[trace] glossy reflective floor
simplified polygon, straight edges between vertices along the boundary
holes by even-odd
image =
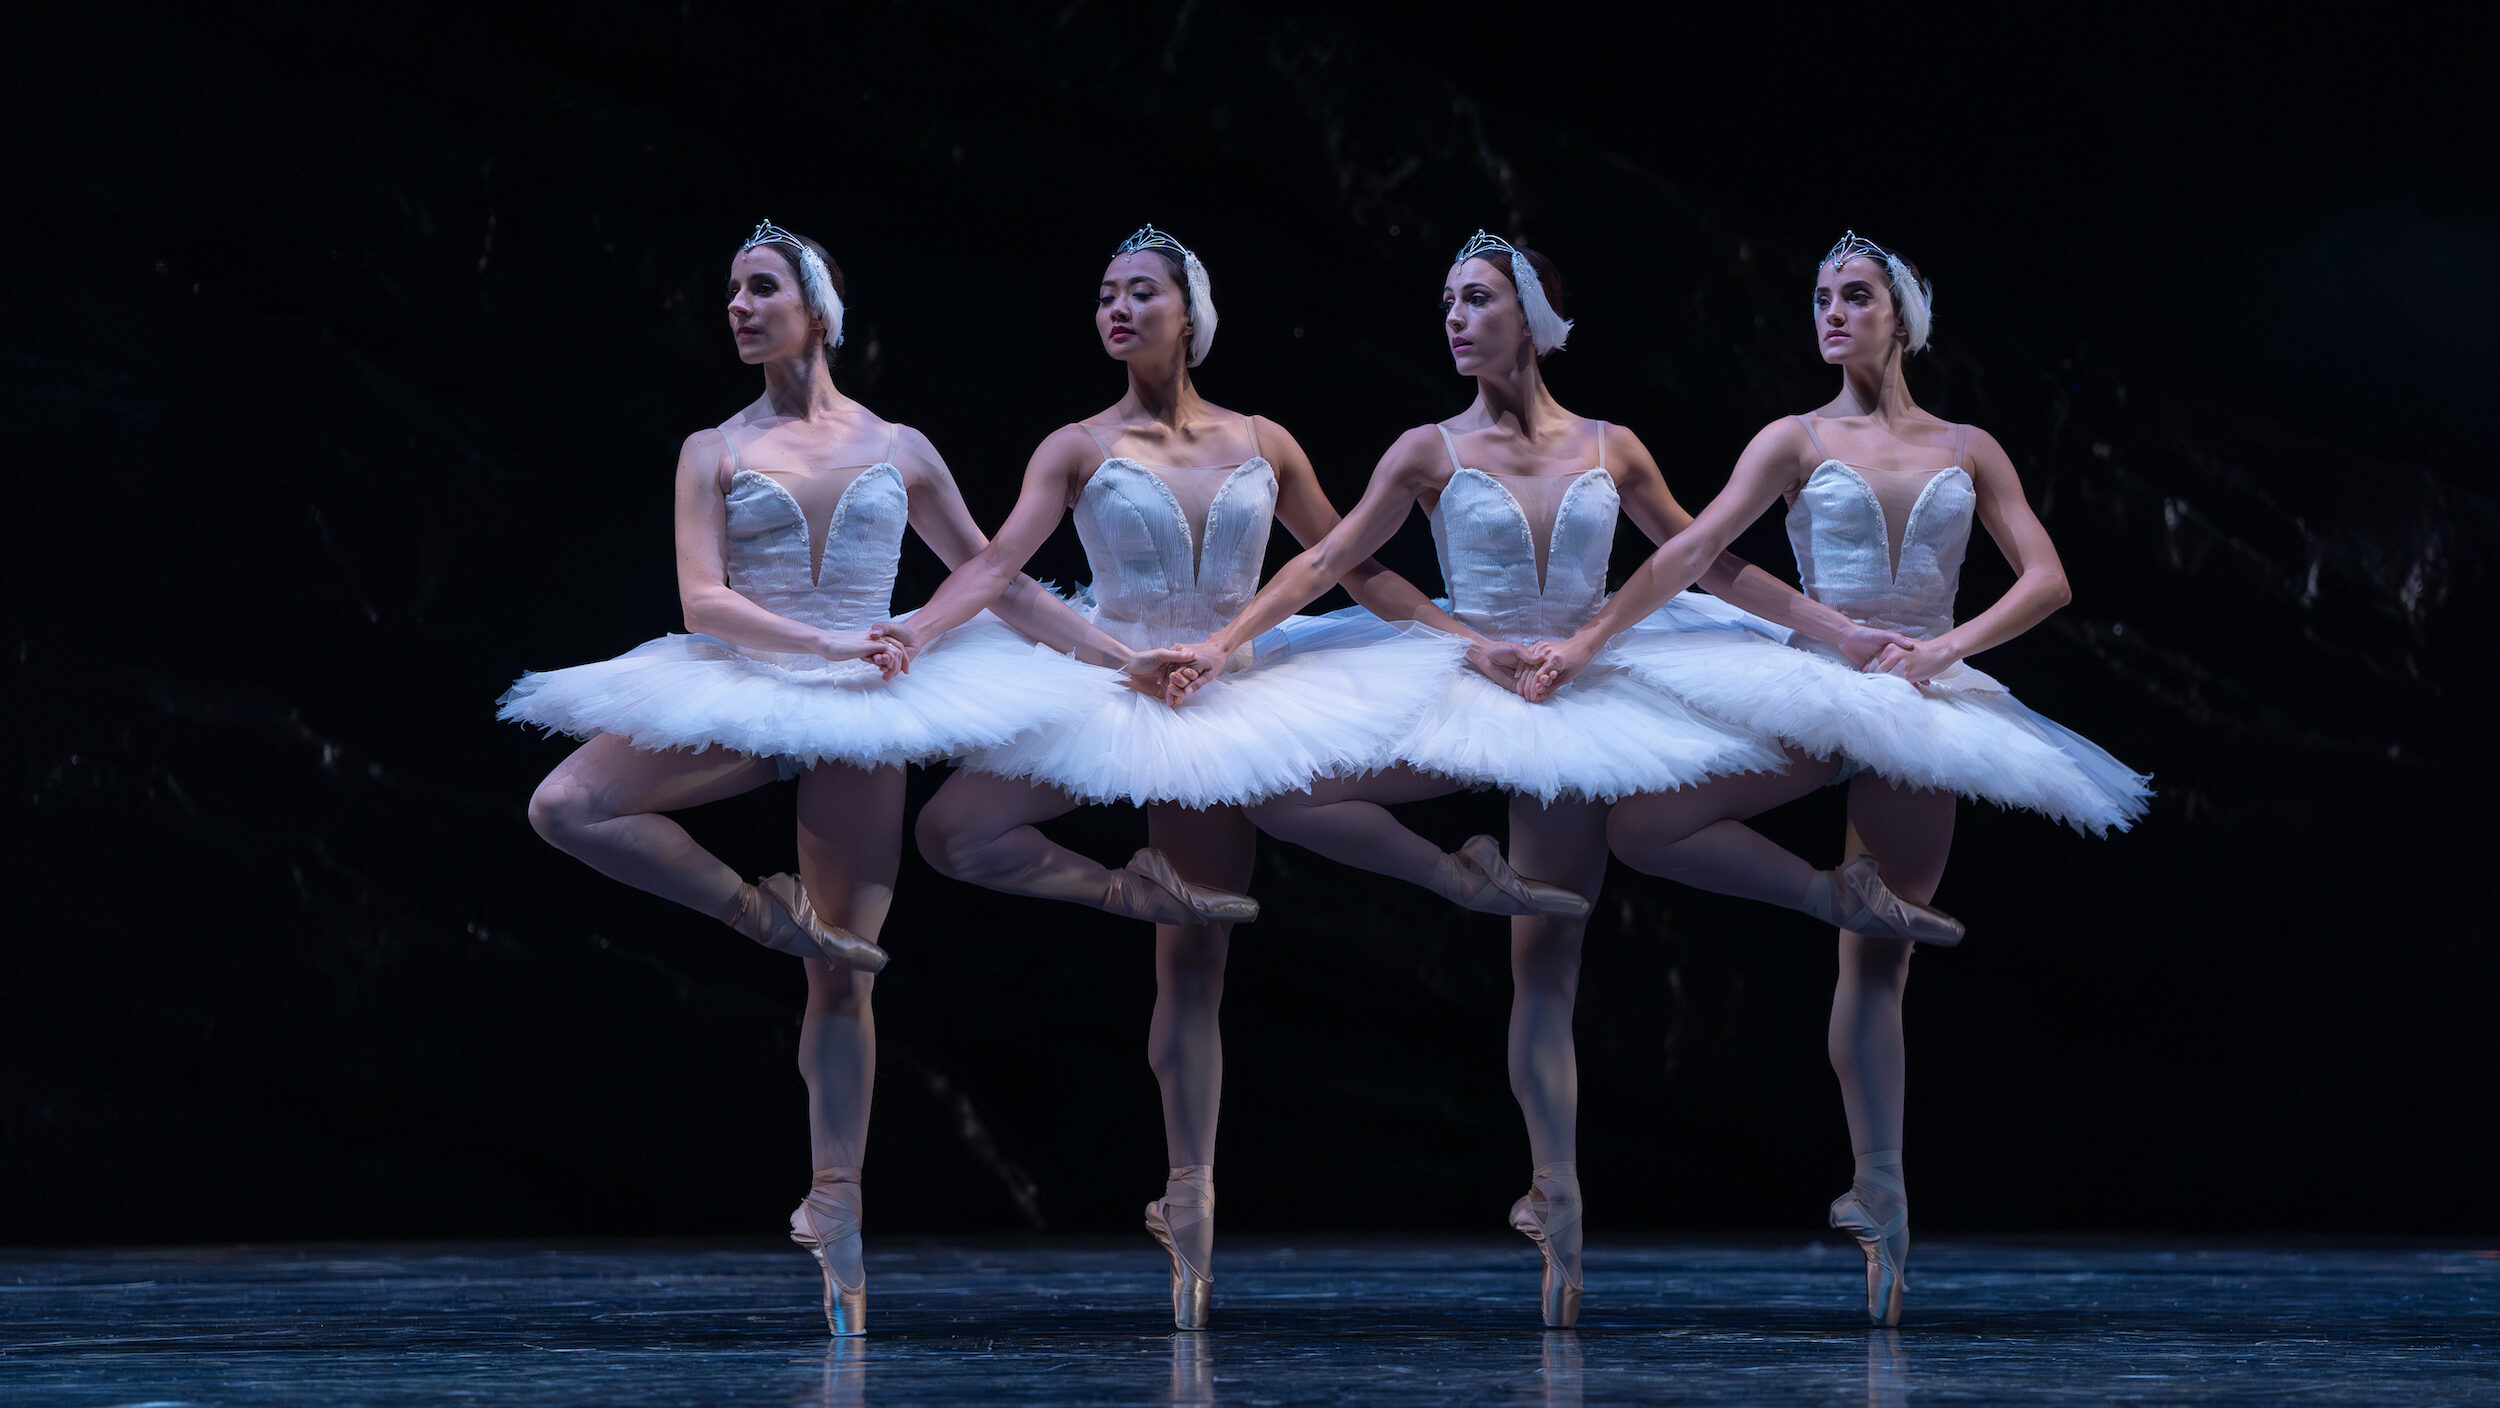
[[[1232,1239],[1223,1246],[1215,1331],[1181,1334],[1161,1327],[1162,1270],[1150,1245],[1083,1241],[871,1243],[871,1338],[834,1343],[823,1338],[812,1261],[785,1247],[676,1244],[614,1246],[432,1245],[0,1252],[0,1399],[12,1405],[529,1403],[746,1404],[1469,1404],[2101,1402],[2500,1402],[2500,1251],[2464,1248],[1927,1241],[1917,1249],[1906,1326],[1879,1332],[1860,1325],[1855,1253],[1822,1243],[1663,1242],[1610,1246],[1590,1258],[1587,1312],[1577,1332],[1544,1332],[1534,1322],[1534,1253],[1494,1240],[1347,1242]]]

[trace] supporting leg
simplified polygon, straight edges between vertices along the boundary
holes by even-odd
[[[1147,1208],[1147,1224],[1170,1256],[1175,1324],[1185,1329],[1203,1328],[1210,1306],[1216,1136],[1221,1101],[1223,1062],[1219,1020],[1230,925],[1214,923],[1199,925],[1158,924],[1156,934],[1157,997],[1149,1035],[1149,1060],[1162,1093],[1168,1168],[1164,1196]],[[1235,892],[1247,885],[1254,857],[1255,832],[1238,809],[1192,810],[1161,804],[1149,809],[1149,838],[1186,881]]]
[[[1526,1124],[1534,1170],[1532,1190],[1513,1207],[1512,1223],[1537,1242],[1544,1257],[1543,1308],[1546,1324],[1559,1327],[1576,1323],[1582,1288],[1581,1197],[1576,1168],[1577,1074],[1573,1022],[1585,917],[1519,916],[1512,920],[1513,1001],[1509,1034],[1510,1078]],[[1513,797],[1510,809],[1512,854],[1519,867],[1594,897],[1603,882],[1607,809],[1602,804],[1563,801],[1548,805],[1526,797]]]
[[[1868,1256],[1869,1316],[1878,1324],[1897,1324],[1900,1310],[1900,1275],[1908,1246],[1906,1184],[1901,1166],[1906,1096],[1906,1047],[1903,1022],[1903,998],[1913,945],[1906,941],[1868,937],[1844,928],[1839,937],[1839,969],[1827,1040],[1828,1055],[1841,1088],[1855,1160],[1852,1189],[1833,1206],[1833,1225],[1851,1233]],[[1955,815],[1955,800],[1950,794],[1896,788],[1871,775],[1861,775],[1850,784],[1848,855],[1871,855],[1886,886],[1920,904],[1932,897],[1946,867]]]
[[[799,1066],[808,1088],[811,1154],[815,1174],[809,1194],[792,1216],[792,1237],[815,1252],[826,1275],[826,1307],[830,1332],[841,1335],[865,1332],[865,1297],[860,1176],[869,1124],[876,1058],[872,973],[811,958],[806,964],[808,998],[800,1029]],[[857,769],[836,764],[814,767],[799,781],[797,814],[801,877],[816,912],[827,921],[874,941],[891,905],[899,860],[905,779],[900,768]]]

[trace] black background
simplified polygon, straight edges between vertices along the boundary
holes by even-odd
[[[1105,252],[1149,219],[1203,252],[1224,319],[1201,389],[1290,426],[1342,506],[1396,432],[1464,405],[1434,321],[1446,257],[1478,224],[1534,242],[1560,263],[1580,329],[1548,375],[1570,408],[1630,424],[1697,508],[1755,427],[1830,395],[1805,324],[1810,263],[1846,225],[1906,249],[1938,282],[1937,345],[1911,373],[1925,405],[1992,429],[2014,454],[2074,579],[2075,603],[1985,666],[2158,780],[2152,816],[2108,842],[1967,803],[1942,899],[1974,937],[1916,964],[1910,1159],[1924,1228],[2459,1232],[2489,1225],[2494,954],[2482,730],[2495,517],[2479,391],[2500,234],[2474,95],[2487,34],[2377,5],[2301,20],[2083,10],[1934,24],[1854,6],[1748,7],[1737,20],[1528,7],[1389,15],[1304,5],[916,4],[726,10],[689,3],[330,11],[77,7],[14,23],[5,345],[13,915],[0,966],[0,1241],[771,1231],[806,1179],[793,964],[581,868],[530,835],[521,804],[566,747],[493,722],[491,701],[519,670],[601,658],[676,625],[667,491],[675,444],[754,395],[717,310],[724,262],[763,216],[823,239],[850,276],[844,388],[937,441],[984,524],[1004,514],[1032,443],[1120,394],[1086,304]],[[1263,842],[1260,921],[1233,945],[1222,1163],[1227,1228],[1494,1228],[1527,1169],[1503,1062],[1503,923]],[[1131,1228],[1163,1165],[1143,1048],[1152,981],[1144,927],[946,883],[909,857],[892,921],[869,1195],[882,1231]],[[1595,1229],[1811,1229],[1849,1169],[1822,1045],[1832,941],[1804,918],[1683,891],[1615,869],[1590,930],[1580,1018],[1584,1172]],[[772,789],[692,816],[697,834],[750,873],[790,863],[789,793]],[[1837,857],[1839,799],[1822,795],[1766,823],[1812,857]],[[1105,858],[1141,842],[1125,809],[1076,813],[1057,834]],[[1499,822],[1498,801],[1474,795],[1414,811],[1445,845]],[[1986,546],[1973,551],[1965,611],[2008,580]],[[1420,522],[1385,556],[1437,583]],[[1739,550],[1789,571],[1775,514]],[[939,576],[914,544],[898,597],[916,603]],[[1082,577],[1064,529],[1035,571]]]

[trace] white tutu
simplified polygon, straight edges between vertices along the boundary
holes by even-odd
[[[2000,681],[1960,663],[1921,687],[1894,675],[1865,673],[1815,649],[1777,646],[1742,627],[1743,613],[1722,606],[1719,623],[1689,616],[1626,630],[1610,647],[1624,669],[1717,718],[1778,737],[1818,757],[1840,756],[1904,786],[1936,789],[2048,815],[2090,835],[2129,827],[2144,812],[2149,782],[2095,744],[2019,703]]]
[[[830,761],[866,766],[922,762],[1004,743],[1039,728],[1083,718],[1127,693],[1119,675],[1032,643],[985,613],[940,638],[914,660],[909,672],[888,682],[865,661],[744,651],[705,634],[674,634],[655,639],[611,660],[523,676],[499,701],[498,717],[580,737],[610,732],[645,750],[724,748],[808,765]]]
[[[1455,646],[1435,663],[1426,705],[1392,745],[1390,760],[1473,787],[1496,787],[1552,801],[1563,796],[1613,801],[1638,792],[1671,790],[1717,774],[1781,769],[1783,756],[1761,739],[1704,716],[1673,697],[1621,671],[1608,650],[1570,686],[1543,703],[1531,703],[1467,665],[1463,643],[1423,627],[1391,625],[1358,607],[1321,617],[1298,618],[1280,629],[1294,651],[1355,644],[1405,629],[1422,632]]]
[[[1351,630],[1329,618],[1296,617],[1259,639],[1251,666],[1221,674],[1177,709],[1125,688],[1083,717],[971,755],[965,765],[980,771],[1052,785],[1088,802],[1176,802],[1192,808],[1252,804],[1283,792],[1308,790],[1315,778],[1359,775],[1391,764],[1397,740],[1434,700],[1439,682],[1463,656],[1463,644],[1449,635],[1411,624],[1393,625],[1361,613],[1370,626]]]

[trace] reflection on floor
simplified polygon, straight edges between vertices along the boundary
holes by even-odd
[[[1535,1321],[1536,1259],[1528,1246],[1476,1240],[1226,1239],[1219,1254],[1216,1329],[1196,1334],[1168,1329],[1161,1261],[1145,1241],[934,1242],[887,1238],[870,1243],[871,1338],[826,1340],[812,1261],[792,1248],[671,1243],[613,1246],[411,1245],[0,1252],[0,1398],[25,1404],[768,1403],[778,1405],[1029,1403],[1598,1405],[1670,1401],[1902,1405],[1943,1400],[2461,1402],[2500,1400],[2500,1250],[2382,1245],[1928,1242],[1917,1247],[1903,1329],[1864,1328],[1859,1260],[1844,1246],[1721,1241],[1608,1244],[1590,1257],[1584,1324],[1575,1332],[1543,1332]]]

